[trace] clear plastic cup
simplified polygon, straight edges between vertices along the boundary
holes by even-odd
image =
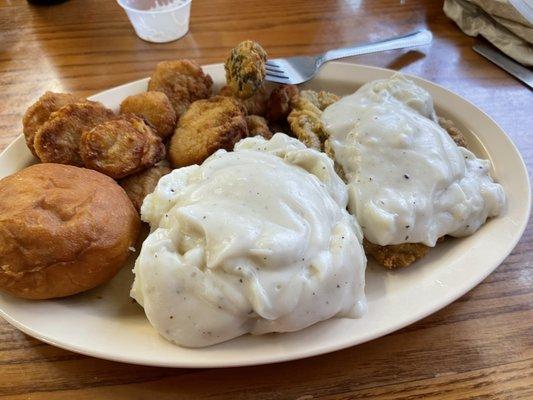
[[[190,15],[191,0],[117,0],[117,2],[125,11],[137,35],[142,39],[150,42],[161,43],[177,40],[188,32]]]

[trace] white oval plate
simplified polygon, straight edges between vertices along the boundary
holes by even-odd
[[[181,348],[166,341],[150,326],[141,308],[129,299],[129,289],[132,281],[131,260],[112,281],[89,292],[63,299],[44,301],[27,301],[0,294],[0,315],[22,331],[45,342],[83,354],[112,360],[146,365],[180,367],[227,367],[270,363],[298,359],[350,347],[390,333],[441,309],[474,287],[499,265],[512,250],[526,227],[530,206],[530,188],[526,169],[519,153],[511,141],[494,121],[468,101],[439,86],[419,78],[411,78],[430,92],[440,114],[452,118],[466,134],[469,146],[477,155],[492,160],[494,178],[504,186],[509,206],[503,216],[490,221],[471,237],[446,240],[431,251],[427,257],[407,269],[390,272],[370,262],[366,274],[367,281],[368,313],[360,319],[334,319],[323,322],[298,332],[257,336],[246,335],[222,344],[200,349]],[[326,89],[342,95],[351,93],[365,82],[390,76],[394,71],[358,65],[332,62],[326,65],[318,76],[305,86],[316,89]],[[12,173],[35,161],[25,145],[23,137],[18,137],[0,156],[0,178]],[[146,90],[147,78],[108,90],[91,97],[116,110],[124,97]],[[219,86],[225,81],[222,64],[204,67]]]

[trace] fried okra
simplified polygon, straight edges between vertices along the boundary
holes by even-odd
[[[135,174],[126,177],[120,180],[119,183],[122,187],[132,202],[139,213],[144,199],[147,195],[153,192],[160,178],[165,175],[171,172],[172,170],[168,165],[164,164],[162,165],[157,165]]]
[[[296,85],[281,85],[273,90],[270,95],[267,104],[265,116],[270,123],[276,123],[285,120],[291,111],[291,99],[298,95],[298,89]]]
[[[148,86],[148,91],[156,91],[163,92],[169,99],[174,109],[178,120],[193,101],[210,97],[213,83],[212,79],[209,75],[204,73],[202,69],[196,62],[189,60],[177,60],[175,61],[165,61],[158,63],[155,70],[150,79]]]
[[[267,55],[263,48],[258,43],[247,40],[240,43],[232,49],[228,58],[225,63],[226,79],[227,83],[232,89],[234,94],[238,97],[244,99],[251,97],[263,84],[266,72],[265,67],[265,63],[267,59]]]
[[[169,99],[163,92],[151,91],[126,97],[120,105],[120,114],[134,114],[144,119],[154,130],[157,135],[163,139],[171,135],[175,128],[177,120],[175,111]]]
[[[227,97],[232,97],[241,102],[246,114],[249,115],[255,115],[264,116],[267,111],[267,105],[269,98],[270,94],[264,84],[250,97],[245,99],[238,98],[230,86],[226,85],[227,86],[222,87],[219,93],[219,95]]]
[[[249,115],[245,117],[248,129],[248,136],[261,136],[267,140],[272,137],[272,133],[265,118],[255,115]]]
[[[232,97],[215,96],[211,98],[194,102],[179,120],[176,130],[170,141],[169,154],[169,159],[173,167],[177,168],[194,164],[199,164],[218,149],[232,150],[235,143],[249,134],[245,118],[245,114],[241,103]]]

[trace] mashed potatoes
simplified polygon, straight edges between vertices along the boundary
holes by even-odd
[[[351,95],[343,98],[326,109],[322,115],[322,120],[329,134],[329,142],[337,161],[342,167],[348,182],[350,196],[349,209],[357,218],[368,240],[381,246],[405,243],[422,243],[433,247],[438,239],[444,235],[463,236],[473,233],[490,217],[497,216],[504,206],[505,196],[502,187],[493,181],[489,173],[490,165],[489,161],[476,158],[468,149],[456,145],[446,131],[437,124],[431,96],[427,92],[402,76],[398,74],[389,79],[370,82]]]
[[[151,233],[144,243],[134,270],[135,278],[131,294],[144,308],[149,321],[163,337],[180,345],[191,347],[205,346],[228,340],[249,332],[253,334],[294,331],[332,317],[354,317],[365,311],[364,276],[366,259],[360,243],[362,238],[358,225],[345,209],[348,197],[346,187],[334,171],[331,160],[325,155],[307,148],[300,142],[278,133],[269,142],[260,137],[247,138],[237,144],[234,152],[218,151],[201,164],[175,170],[161,179],[155,191],[147,197],[142,206],[142,219],[150,223]]]

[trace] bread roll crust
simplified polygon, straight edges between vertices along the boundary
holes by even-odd
[[[135,242],[140,226],[138,214],[122,188],[110,178],[98,172],[73,166],[56,164],[36,164],[0,180],[0,289],[18,297],[33,299],[42,299],[67,296],[90,289],[112,278],[122,266],[130,253],[129,249]]]

